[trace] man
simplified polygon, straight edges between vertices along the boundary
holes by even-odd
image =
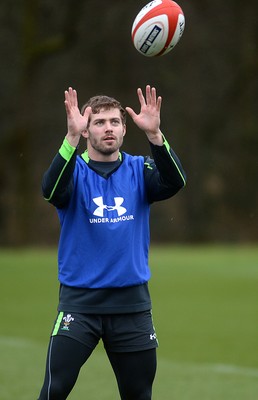
[[[75,383],[81,368],[101,338],[116,377],[121,400],[150,400],[156,369],[156,354],[157,340],[152,320],[150,295],[148,289],[150,274],[148,263],[149,235],[149,209],[151,203],[171,197],[185,185],[186,179],[179,160],[160,131],[160,121],[161,97],[156,97],[156,90],[148,85],[144,96],[141,89],[137,91],[140,104],[140,113],[136,114],[129,106],[124,110],[118,101],[107,96],[94,96],[79,112],[76,91],[71,88],[64,92],[68,131],[61,148],[44,176],[42,185],[44,197],[57,208],[61,226],[58,259],[60,290],[58,313],[50,338],[45,377],[39,400],[62,400],[67,398]],[[152,152],[152,157],[132,156],[120,150],[126,130],[126,111],[141,130],[145,132]],[[80,156],[76,154],[81,136],[87,140],[87,150]]]

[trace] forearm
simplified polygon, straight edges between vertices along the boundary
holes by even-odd
[[[180,188],[186,185],[186,175],[184,170],[178,157],[169,144],[163,135],[163,146],[156,146],[150,143],[152,155],[160,175],[160,179],[167,184],[177,184]]]
[[[73,190],[73,173],[75,165],[76,159],[76,148],[71,146],[65,138],[63,143],[58,152],[54,158],[50,166],[43,176],[42,185],[42,190],[44,198],[48,201],[53,204],[57,207],[62,208],[69,201],[71,194]]]
[[[180,189],[186,185],[186,175],[179,159],[175,153],[170,147],[163,135],[164,144],[161,146],[150,143],[153,160],[151,160],[149,165],[148,162],[145,168],[145,179],[148,198],[150,202],[162,200],[170,197],[177,193]]]

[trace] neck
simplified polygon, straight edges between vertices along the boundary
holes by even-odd
[[[116,161],[119,157],[119,149],[114,152],[115,153],[107,154],[101,153],[96,151],[92,148],[88,148],[88,155],[90,159],[94,161],[105,162],[109,162]]]
[[[113,152],[112,157],[101,157],[92,155],[87,148],[83,154],[82,152],[82,157],[86,162],[87,164],[90,160],[100,162],[113,162],[118,160],[118,159],[122,160],[122,155],[119,151],[114,154]]]

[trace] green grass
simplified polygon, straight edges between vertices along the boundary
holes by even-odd
[[[258,292],[257,288],[258,274],[258,247],[221,246],[203,247],[177,246],[179,247],[152,247],[150,261],[152,272],[150,287],[152,294],[154,320],[160,344],[158,351],[158,370],[154,387],[153,400],[256,400],[258,393],[258,383],[257,330]],[[0,400],[35,400],[42,384],[48,337],[56,312],[58,298],[58,285],[56,277],[56,250],[45,249],[35,250],[0,250],[1,280],[0,288],[1,310],[0,347],[1,354],[0,373]],[[119,399],[113,374],[102,347],[100,345],[82,370],[77,384],[69,399],[114,400]]]

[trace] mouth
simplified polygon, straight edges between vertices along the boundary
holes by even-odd
[[[110,135],[109,135],[105,137],[104,137],[103,141],[107,142],[111,142],[115,141],[115,137]]]

